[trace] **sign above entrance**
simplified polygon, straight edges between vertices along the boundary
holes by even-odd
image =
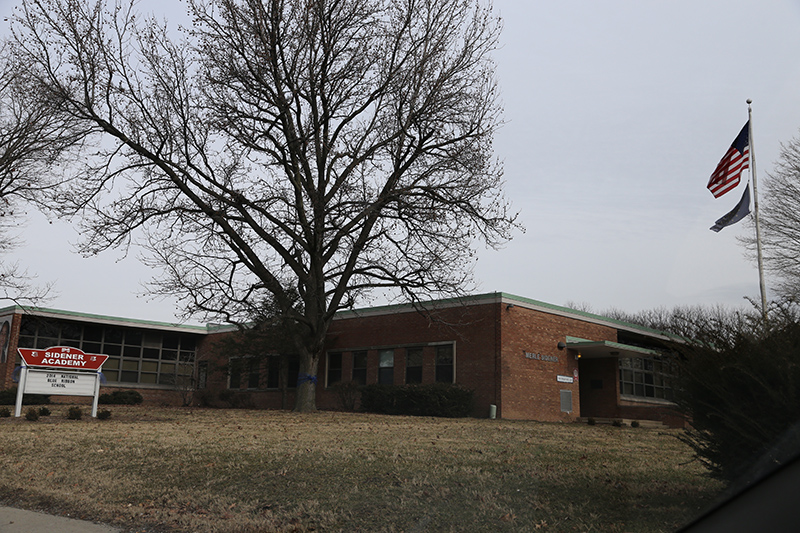
[[[556,356],[547,355],[538,353],[535,353],[524,351],[525,358],[530,359],[543,361],[550,362],[558,362],[558,357]]]
[[[45,350],[39,349],[17,348],[25,364],[29,366],[40,366],[52,368],[63,368],[73,370],[79,369],[88,370],[99,370],[103,364],[108,359],[108,355],[100,354],[88,354],[77,348],[61,346],[46,348]]]

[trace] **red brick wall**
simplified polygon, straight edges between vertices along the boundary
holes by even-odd
[[[405,383],[406,347],[423,347],[422,383],[433,383],[435,379],[435,346],[441,344],[453,345],[456,383],[475,390],[476,399],[475,416],[486,417],[492,404],[497,405],[497,415],[504,418],[550,421],[569,421],[579,417],[656,419],[672,425],[683,424],[679,417],[667,406],[620,400],[616,359],[575,359],[576,353],[556,346],[568,336],[600,341],[618,341],[615,328],[566,317],[522,303],[509,306],[498,293],[463,305],[441,307],[433,312],[434,318],[412,310],[382,309],[370,310],[334,321],[329,332],[326,348],[328,352],[342,352],[342,381],[349,381],[352,375],[352,351],[367,351],[367,383],[378,382],[378,352],[382,349],[394,350],[394,384]],[[228,332],[209,334],[198,344],[197,363],[208,365],[207,388],[196,392],[192,400],[195,406],[207,401],[210,405],[286,409],[294,406],[294,389],[228,391],[227,354],[219,348],[219,342]],[[323,356],[318,369],[317,404],[320,409],[338,409],[342,407],[337,393],[326,386],[327,358]],[[181,391],[130,387],[140,392],[149,404],[181,405],[185,399]],[[10,388],[22,315],[14,315],[8,363],[0,367],[1,386]],[[561,412],[561,391],[572,392],[571,412]],[[54,402],[87,403],[90,398],[54,397]],[[560,382],[557,377],[574,378],[577,370],[579,378],[571,383]],[[591,380],[602,380],[601,389],[591,388]],[[101,393],[119,390],[115,387],[103,387]],[[228,400],[219,401],[221,392]]]
[[[489,405],[498,401],[495,395],[496,321],[496,306],[490,303],[480,305],[448,307],[436,310],[434,320],[413,310],[388,314],[366,313],[362,316],[335,320],[330,329],[326,347],[329,352],[343,352],[343,381],[348,381],[352,374],[352,351],[368,351],[367,384],[378,382],[378,351],[382,349],[394,349],[394,384],[405,383],[405,347],[423,345],[423,383],[433,383],[435,374],[434,357],[436,344],[452,343],[454,347],[455,380],[458,384],[474,390],[476,395],[475,416],[488,416]],[[339,399],[332,390],[324,388],[327,361],[320,361],[319,377],[320,385],[317,392],[318,408],[339,408]]]
[[[502,317],[502,400],[498,408],[498,415],[504,418],[519,419],[532,419],[546,421],[570,421],[581,415],[579,396],[579,385],[585,377],[579,374],[577,382],[565,383],[558,381],[558,376],[574,377],[574,371],[580,369],[573,353],[557,348],[558,343],[565,341],[567,336],[571,336],[595,340],[607,340],[616,341],[616,329],[585,322],[516,305],[510,308],[501,304],[499,310]],[[572,392],[572,413],[562,413],[560,391],[567,390]]]
[[[16,386],[12,379],[14,370],[16,366],[16,361],[19,356],[17,349],[19,337],[19,330],[21,322],[21,314],[14,314],[12,320],[10,331],[9,343],[8,344],[6,362],[0,364],[0,388],[4,389]]]
[[[217,407],[237,407],[267,409],[291,409],[294,405],[294,388],[283,390],[276,389],[266,390],[250,390],[246,389],[234,390],[228,389],[228,355],[221,343],[224,338],[231,334],[230,332],[208,334],[199,344],[197,348],[197,358],[198,364],[206,363],[208,372],[207,377],[207,385],[205,389],[196,391],[193,401],[194,405],[205,405]],[[267,354],[252,354],[257,356]],[[248,381],[244,376],[243,381]]]

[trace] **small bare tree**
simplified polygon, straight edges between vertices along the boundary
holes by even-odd
[[[492,138],[501,121],[492,58],[500,29],[499,21],[476,0],[187,0],[193,23],[181,42],[172,41],[165,25],[135,15],[132,1],[110,4],[103,0],[24,0],[13,27],[19,74],[33,87],[31,103],[78,121],[85,128],[83,165],[57,201],[66,215],[81,214],[84,226],[83,252],[92,253],[137,241],[147,247],[149,263],[165,272],[151,287],[155,292],[183,297],[186,313],[218,315],[233,322],[256,313],[258,303],[271,298],[299,354],[301,375],[295,410],[315,410],[315,380],[326,334],[336,311],[356,305],[373,288],[392,290],[410,300],[468,292],[475,245],[482,242],[494,247],[507,240],[516,224],[501,193],[501,169],[492,153]]]
[[[774,276],[776,283],[772,287],[780,297],[800,301],[800,136],[781,146],[780,158],[772,172],[768,173],[763,185],[759,190],[759,219],[762,249],[765,269]],[[756,248],[755,235],[742,239],[750,252],[754,257]]]

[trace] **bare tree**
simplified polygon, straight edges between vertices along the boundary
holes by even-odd
[[[36,204],[44,200],[47,190],[57,184],[58,176],[56,162],[64,153],[66,148],[78,140],[79,135],[73,128],[73,124],[60,113],[53,113],[46,107],[26,105],[28,88],[18,75],[7,43],[1,43],[0,48],[0,256],[7,256],[18,243],[16,233],[25,221],[25,206]],[[34,277],[16,262],[1,261],[0,266],[0,299],[38,303],[49,293],[50,285],[36,285],[32,283]]]
[[[779,296],[800,302],[800,136],[782,145],[780,158],[772,172],[768,173],[763,185],[759,190],[759,218],[763,257],[765,269],[774,276],[775,284],[773,288]],[[754,233],[752,237],[742,239],[751,255],[755,255],[756,245]]]
[[[86,128],[83,156],[86,162],[59,200],[66,214],[82,214],[87,254],[137,241],[147,248],[147,261],[165,272],[152,286],[154,292],[182,296],[188,314],[205,313],[234,321],[253,314],[258,303],[272,298],[296,346],[302,371],[295,410],[315,409],[315,374],[329,324],[337,311],[357,304],[373,289],[387,289],[413,302],[435,295],[457,295],[469,290],[475,245],[482,242],[494,247],[506,241],[517,223],[501,193],[501,168],[492,153],[492,138],[501,121],[491,56],[500,31],[499,20],[476,0],[187,0],[193,23],[180,42],[172,41],[165,25],[135,15],[132,2],[111,5],[102,0],[24,0],[13,26],[18,65],[43,105],[77,120]]]

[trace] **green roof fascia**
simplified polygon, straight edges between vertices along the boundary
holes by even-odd
[[[556,312],[565,313],[584,317],[593,321],[600,321],[619,326],[625,329],[633,330],[652,335],[667,337],[672,340],[680,340],[681,337],[665,331],[623,321],[605,316],[561,306],[517,296],[506,293],[499,293],[505,298],[516,300],[552,310]]]
[[[207,326],[172,323],[139,319],[134,319],[111,316],[61,310],[29,306],[24,306],[14,305],[0,310],[0,315],[12,313],[28,313],[33,315],[40,314],[54,315],[61,316],[65,318],[74,318],[89,321],[102,321],[143,326],[177,329],[200,334],[204,334],[208,332]]]
[[[389,304],[379,306],[341,310],[336,312],[335,318],[356,318],[365,314],[372,313],[386,313],[418,308],[451,306],[457,304],[462,304],[477,303],[482,300],[491,300],[499,302],[502,293],[484,293],[486,294],[470,295],[423,301],[416,303],[405,302],[407,303]]]
[[[433,307],[475,303],[486,301],[497,303],[510,300],[557,313],[583,318],[593,322],[599,322],[648,335],[662,337],[672,340],[682,340],[679,336],[664,331],[626,322],[596,314],[544,302],[503,292],[494,292],[422,302],[418,305],[423,307],[428,306]],[[416,305],[409,303],[391,304],[381,306],[340,311],[336,313],[336,318],[355,318],[364,314],[394,312],[406,309],[413,309]]]

